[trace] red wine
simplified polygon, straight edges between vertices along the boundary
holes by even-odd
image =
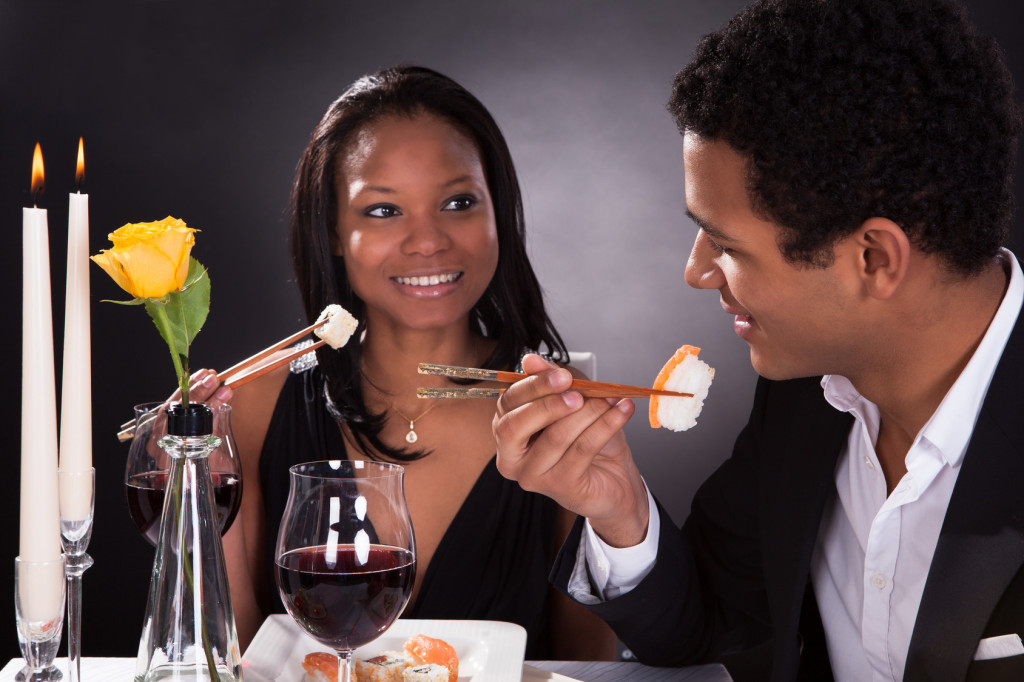
[[[155,547],[158,538],[165,491],[168,475],[167,471],[155,471],[131,476],[126,485],[126,494],[130,516],[144,537]],[[241,499],[241,480],[237,475],[228,473],[212,473],[213,493],[218,525],[222,534],[229,528],[239,510]]]
[[[336,650],[355,649],[376,639],[401,613],[410,595],[415,572],[415,561],[410,551],[390,546],[370,545],[365,563],[360,564],[353,545],[339,545],[332,557],[323,545],[292,550],[279,557],[276,565],[277,583],[286,609],[297,622],[318,641]]]

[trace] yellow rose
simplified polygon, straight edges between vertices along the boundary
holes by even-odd
[[[185,283],[189,268],[189,256],[194,243],[194,228],[188,228],[183,221],[170,216],[160,221],[145,223],[127,224],[108,235],[114,247],[91,257],[119,286],[136,298],[160,298],[173,291],[179,290]]]

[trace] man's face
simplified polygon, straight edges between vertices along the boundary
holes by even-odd
[[[726,143],[687,134],[683,140],[687,211],[700,228],[684,273],[688,284],[694,288],[719,289],[722,308],[734,318],[734,331],[749,345],[752,365],[759,374],[773,380],[842,372],[856,354],[858,334],[855,305],[859,290],[853,273],[840,258],[829,268],[815,268],[785,260],[778,245],[779,227],[755,215],[746,190],[746,159]]]

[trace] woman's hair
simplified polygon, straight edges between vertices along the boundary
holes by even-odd
[[[1013,209],[1013,176],[1021,111],[1014,100],[1012,79],[996,41],[981,35],[968,21],[963,6],[952,0],[760,0],[698,44],[694,60],[676,76],[669,108],[682,132],[725,141],[748,159],[748,193],[755,211],[783,228],[779,246],[788,259],[820,267],[831,263],[832,246],[871,217],[885,217],[899,225],[918,249],[942,257],[951,271],[970,276],[982,270],[1005,242]]]
[[[500,370],[515,366],[524,350],[544,348],[555,360],[567,361],[567,351],[545,310],[541,289],[526,254],[521,194],[509,149],[494,119],[476,98],[452,79],[424,67],[400,66],[360,78],[330,106],[314,130],[300,162],[292,191],[291,241],[292,257],[308,321],[313,322],[328,304],[339,303],[365,324],[365,303],[352,291],[343,259],[333,255],[331,246],[338,213],[336,175],[339,157],[359,130],[385,117],[427,114],[440,118],[471,139],[479,152],[494,210],[500,254],[494,276],[470,314],[470,327],[498,343],[484,366]],[[360,343],[350,343],[338,352],[324,347],[316,352],[326,383],[327,395],[338,419],[346,420],[357,443],[370,456],[375,450],[387,458],[406,462],[427,454],[390,448],[378,438],[386,415],[368,413],[363,400],[360,378]]]

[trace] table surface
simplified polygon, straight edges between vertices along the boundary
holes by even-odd
[[[722,666],[717,665],[697,666],[676,669],[648,667],[637,663],[619,662],[537,661],[528,661],[524,671],[523,682],[567,682],[572,679],[588,682],[616,682],[624,680],[639,682],[671,681],[676,682],[730,682],[731,678]],[[82,659],[81,682],[115,682],[119,680],[131,682],[135,667],[135,658],[87,658]],[[23,659],[13,659],[0,672],[0,682],[12,682],[23,664]],[[64,673],[64,682],[69,682],[66,658],[59,658],[56,663]]]

